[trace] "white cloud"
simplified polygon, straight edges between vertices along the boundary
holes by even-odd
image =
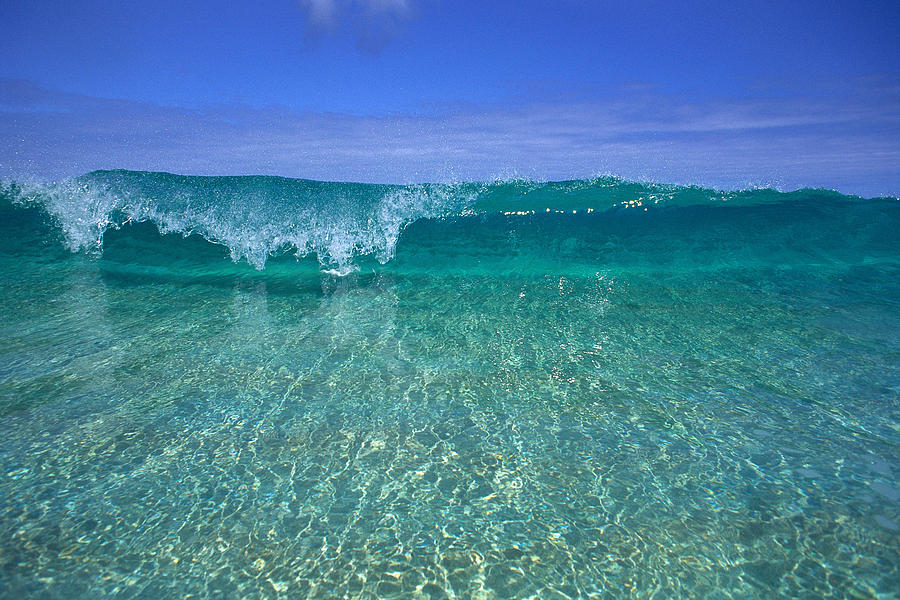
[[[125,168],[199,174],[263,173],[320,179],[395,182],[459,179],[492,179],[501,175],[561,179],[612,173],[631,178],[732,187],[760,184],[784,187],[822,186],[865,195],[900,194],[900,98],[884,91],[812,100],[800,98],[688,101],[643,92],[618,100],[561,104],[548,102],[468,107],[427,116],[356,116],[328,113],[299,113],[283,108],[256,109],[239,105],[196,110],[166,107],[50,92],[23,81],[0,80],[0,173],[57,177],[78,174],[97,168]]]
[[[343,13],[350,13],[362,11],[373,13],[391,13],[401,15],[407,13],[410,8],[409,0],[301,0],[300,5],[313,20],[321,22],[331,22]]]
[[[305,9],[309,19],[313,24],[320,25],[332,25],[337,18],[338,8],[336,0],[305,0],[301,3],[301,7]]]
[[[368,52],[379,52],[400,32],[402,23],[411,15],[411,6],[408,0],[301,0],[300,7],[306,17],[305,22],[308,40],[312,40],[337,31],[345,26],[349,27],[355,35],[358,48]]]

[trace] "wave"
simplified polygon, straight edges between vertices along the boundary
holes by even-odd
[[[105,233],[132,223],[150,222],[163,234],[199,235],[209,241],[227,247],[233,262],[245,261],[261,270],[271,257],[293,252],[297,257],[315,255],[324,271],[342,275],[355,270],[358,257],[371,255],[383,264],[392,258],[402,231],[417,220],[476,217],[482,215],[525,216],[600,213],[613,210],[649,211],[662,207],[747,205],[811,201],[857,201],[861,199],[825,190],[800,190],[786,193],[768,189],[725,192],[701,187],[632,182],[610,177],[557,182],[511,181],[480,183],[394,185],[326,182],[270,176],[188,176],[165,173],[116,170],[95,172],[56,183],[0,181],[0,199],[11,206],[36,208],[46,214],[61,233],[66,247],[73,252],[102,252]]]

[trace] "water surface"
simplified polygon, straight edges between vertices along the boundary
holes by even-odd
[[[3,184],[0,224],[0,596],[27,598],[848,598],[895,598],[900,587],[900,206],[896,199],[862,200],[820,190],[728,192],[602,180],[550,183],[515,182],[445,186],[369,186],[264,178],[193,178],[150,173],[100,172],[56,185]]]

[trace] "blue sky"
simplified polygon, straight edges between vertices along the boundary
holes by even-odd
[[[737,187],[750,185],[821,186],[867,195],[900,193],[900,44],[895,33],[900,17],[897,2],[538,2],[410,0],[309,0],[228,5],[210,2],[10,2],[0,5],[0,175],[62,177],[98,168],[155,169],[198,174],[264,173],[324,179],[398,182],[519,176],[556,179],[611,173],[631,178]]]

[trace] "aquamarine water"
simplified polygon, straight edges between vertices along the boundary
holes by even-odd
[[[325,183],[262,177],[200,178],[147,173],[99,172],[58,184],[2,183],[0,224],[0,596],[14,598],[897,598],[900,580],[900,201],[868,200],[818,190],[722,192],[602,179],[554,183],[514,182],[399,187]]]

